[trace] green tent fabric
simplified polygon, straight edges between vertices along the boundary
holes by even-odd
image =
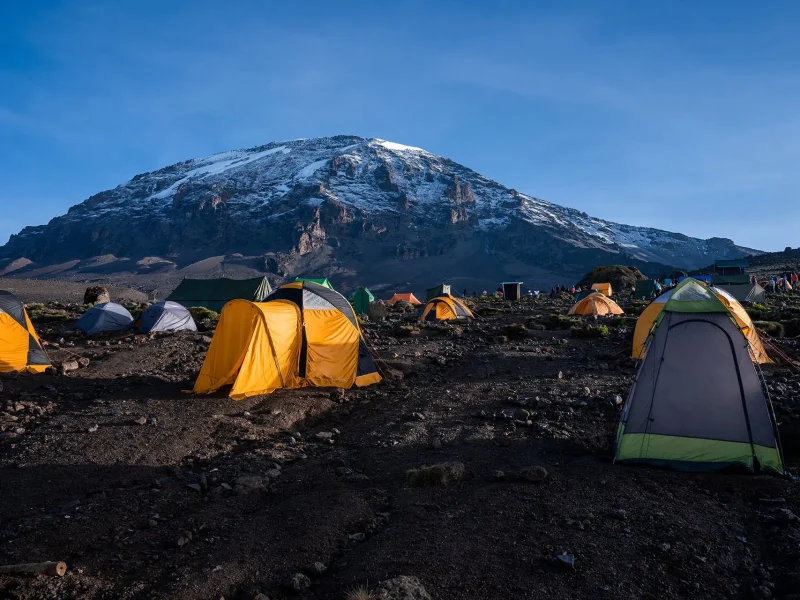
[[[316,284],[321,285],[330,289],[334,289],[331,283],[327,278],[302,278],[298,277],[293,281],[300,282],[311,282]]]
[[[261,302],[270,294],[271,288],[266,276],[241,280],[225,278],[211,279],[184,279],[166,299],[166,301],[176,302],[188,308],[193,307],[204,307],[219,313],[223,306],[229,301],[235,299],[243,299],[255,302]]]
[[[584,290],[582,290],[579,292],[575,294],[574,301],[577,302],[587,297],[593,293],[594,293],[594,290],[588,289]]]
[[[761,303],[765,303],[766,293],[763,287],[758,284],[747,283],[738,285],[722,285],[712,284],[716,287],[728,293],[740,302]]]
[[[348,300],[353,304],[356,314],[368,314],[370,302],[374,302],[375,298],[368,288],[362,286],[358,288],[348,296]]]
[[[434,287],[426,289],[426,303],[437,297],[449,295],[451,294],[451,286],[446,284],[440,284]]]
[[[634,291],[635,298],[650,298],[656,295],[655,281],[651,279],[644,280],[637,280],[635,283],[635,293]]]
[[[641,463],[684,470],[708,471],[736,467],[782,474],[783,465],[768,395],[749,353],[748,341],[725,306],[707,286],[693,279],[686,279],[674,289],[651,331],[642,361],[621,416],[615,452],[615,463]]]

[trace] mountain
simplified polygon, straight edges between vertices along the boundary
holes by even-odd
[[[759,253],[722,238],[703,240],[661,230],[613,223],[512,190],[455,162],[414,147],[351,135],[281,142],[189,160],[137,176],[116,188],[98,193],[42,226],[25,228],[0,249],[0,276],[107,279],[143,276],[174,281],[185,275],[206,276],[223,273],[233,276],[265,271],[279,281],[298,275],[330,276],[345,289],[359,281],[379,289],[411,286],[417,288],[445,279],[461,288],[490,288],[502,280],[518,279],[535,288],[574,280],[591,268],[603,264],[632,264],[653,275],[663,272],[665,264],[694,269],[720,258],[732,258]]]

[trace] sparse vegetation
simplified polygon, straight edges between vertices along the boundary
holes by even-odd
[[[466,470],[463,463],[457,462],[447,462],[428,466],[423,466],[413,469],[407,470],[407,480],[409,484],[414,487],[427,487],[441,485],[446,485],[466,478]]]
[[[604,338],[609,335],[609,328],[605,325],[588,325],[590,326],[574,327],[570,330],[571,337],[581,339]]]
[[[188,309],[193,318],[196,322],[205,321],[215,321],[219,319],[219,313],[208,309],[204,307],[190,307]]]
[[[784,337],[785,333],[784,327],[781,323],[772,321],[754,321],[755,327],[761,332],[771,336],[780,338]]]
[[[514,340],[518,340],[528,338],[529,334],[524,324],[518,323],[504,326],[502,330],[503,334],[510,339]]]

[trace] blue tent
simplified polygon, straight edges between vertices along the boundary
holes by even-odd
[[[136,327],[140,332],[147,333],[155,331],[197,331],[196,325],[189,311],[179,303],[170,301],[166,301],[151,305],[141,314],[136,323]]]
[[[121,331],[127,329],[133,325],[133,318],[127,309],[120,305],[112,302],[99,304],[94,306],[85,312],[77,322],[74,327],[88,335],[92,335],[103,332],[114,331]]]

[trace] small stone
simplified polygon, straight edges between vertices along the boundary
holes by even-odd
[[[363,533],[358,532],[360,533],[355,533],[348,536],[349,540],[357,542],[362,542],[366,539],[366,535]]]
[[[243,475],[238,477],[235,481],[236,486],[248,490],[257,490],[266,488],[266,483],[262,477],[258,475],[254,475]]]
[[[85,368],[89,366],[90,362],[89,358],[83,357],[78,359],[78,363],[81,368]]]
[[[187,484],[187,487],[199,493],[202,493],[202,487],[200,484],[192,483],[191,484]]]
[[[434,449],[441,449],[442,445],[442,440],[438,437],[434,437],[431,441],[431,447]]]
[[[622,405],[623,403],[623,398],[620,396],[622,395],[614,395],[613,400],[615,405],[618,406]]]
[[[557,377],[559,380],[564,379],[564,373],[561,371],[559,371]]]
[[[271,479],[275,479],[281,476],[282,472],[278,469],[268,469],[265,473],[265,475]]]
[[[324,432],[320,432],[316,433],[315,437],[318,439],[323,440],[330,440],[332,439],[334,434],[332,432],[322,431]]]
[[[304,569],[308,574],[313,576],[317,576],[317,577],[322,575],[327,571],[327,567],[324,563],[320,562],[315,562]]]
[[[540,483],[546,480],[548,476],[548,473],[544,467],[536,465],[522,469],[519,476],[524,480],[536,483]]]
[[[419,412],[412,412],[410,416],[411,419],[414,420],[421,421],[425,421],[426,419],[425,415]]]
[[[592,393],[590,389],[591,388],[586,387],[584,388],[583,389],[582,396],[585,398],[591,397]]]
[[[141,416],[134,420],[134,423],[141,426],[141,425],[145,425],[147,422],[147,417],[143,416]]]
[[[517,409],[514,413],[514,419],[519,421],[526,422],[530,419],[530,411],[523,409]]]
[[[99,425],[95,424],[87,428],[87,430],[89,433],[93,433],[99,430]]]
[[[506,477],[505,473],[501,470],[495,470],[491,473],[490,478],[491,480],[496,482],[503,481],[507,478]]]
[[[380,583],[375,590],[374,598],[377,600],[432,600],[431,596],[422,585],[419,579],[413,576],[402,575]]]
[[[302,592],[310,588],[311,584],[309,577],[301,573],[295,573],[287,579],[284,585],[287,588],[296,592]]]
[[[611,511],[609,517],[619,520],[627,520],[627,510],[619,508]]]
[[[671,546],[668,542],[664,542],[659,545],[659,549],[663,552],[668,552],[671,550]]]

